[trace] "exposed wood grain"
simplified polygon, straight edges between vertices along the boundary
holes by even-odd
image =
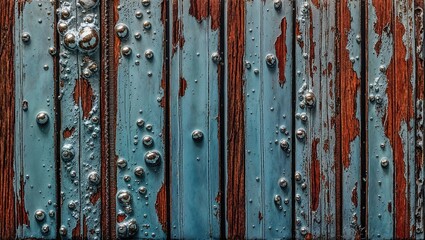
[[[227,230],[229,238],[243,238],[245,234],[245,142],[244,135],[245,131],[244,122],[244,102],[243,83],[244,67],[243,63],[244,53],[244,45],[245,41],[244,37],[245,29],[245,6],[243,0],[227,1],[227,17],[228,21],[227,26],[227,58],[228,62],[227,71],[227,103],[230,103],[227,108],[227,196],[226,204],[227,208]]]
[[[0,219],[0,239],[14,238],[16,236],[15,232],[17,228],[16,223],[15,204],[14,185],[14,179],[10,176],[14,176],[14,155],[15,103],[15,95],[14,91],[15,87],[14,60],[14,54],[13,33],[15,21],[15,1],[3,0],[0,3],[0,75],[4,79],[0,83],[0,114],[3,117],[0,125],[0,167],[1,171],[0,178],[0,211],[3,215]]]

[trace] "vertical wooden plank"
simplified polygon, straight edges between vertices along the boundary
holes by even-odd
[[[343,197],[341,201],[342,206],[342,238],[359,238],[361,231],[361,195],[362,191],[361,168],[361,129],[360,116],[362,113],[360,97],[360,85],[362,77],[361,74],[361,49],[363,46],[362,42],[361,27],[362,23],[361,14],[361,1],[355,0],[344,0],[339,3],[337,21],[340,34],[340,40],[338,49],[340,96],[340,109],[341,129],[340,140],[341,144],[342,190],[341,192]]]
[[[14,193],[14,179],[9,176],[14,176],[14,160],[15,118],[15,72],[14,68],[15,56],[15,51],[19,49],[14,41],[15,17],[15,1],[0,1],[0,36],[3,36],[0,46],[0,75],[4,77],[0,84],[0,113],[2,117],[2,124],[0,124],[0,169],[2,169],[2,173],[0,176],[0,212],[4,213],[0,221],[0,238],[4,239],[8,238],[12,238],[16,236],[16,229],[17,215],[15,211],[15,195],[20,193]]]
[[[246,238],[264,238],[265,231],[264,226],[263,216],[267,215],[264,210],[265,203],[264,200],[264,148],[268,146],[263,143],[263,134],[264,122],[262,117],[263,101],[263,86],[262,69],[264,58],[261,53],[261,42],[262,36],[261,34],[263,21],[262,16],[264,5],[262,1],[245,1],[245,10],[246,8],[244,35],[244,62],[245,66],[244,75],[245,84],[244,89],[245,99],[244,114],[245,132],[244,136],[245,140],[245,167],[246,177],[244,181],[246,186],[245,190],[246,220]]]
[[[414,174],[415,162],[415,125],[414,121],[415,107],[415,89],[416,85],[415,62],[414,14],[414,1],[406,1],[395,1],[393,18],[394,24],[394,69],[397,69],[394,76],[393,92],[390,95],[393,107],[393,120],[395,125],[393,129],[394,138],[392,144],[394,151],[394,167],[395,173],[394,182],[394,200],[395,238],[412,238],[415,234],[415,220],[413,215],[414,209],[414,192],[415,178]]]
[[[423,47],[424,33],[423,34],[424,26],[424,20],[423,16],[425,4],[424,0],[415,0],[414,6],[415,16],[414,26],[415,42],[415,62],[416,84],[416,109],[415,113],[416,117],[416,134],[415,167],[415,181],[416,185],[414,193],[415,207],[414,211],[415,219],[415,229],[417,239],[421,239],[425,238],[424,233],[424,192],[423,185],[424,171],[423,167],[424,163],[424,153],[423,149],[424,133],[424,97],[425,93],[424,64],[423,58],[424,51]]]
[[[225,88],[227,92],[225,104],[225,111],[227,112],[226,121],[226,163],[227,167],[226,172],[226,220],[227,218],[226,234],[228,238],[244,238],[246,229],[245,222],[246,217],[245,202],[245,142],[244,105],[245,101],[244,92],[244,54],[245,32],[245,7],[244,0],[227,1],[225,10],[226,14],[226,45],[225,52],[227,52],[227,56],[225,60],[226,65],[225,74]]]
[[[49,49],[55,46],[54,29],[54,4],[49,1],[40,1],[26,2],[19,1],[15,9],[16,22],[15,33],[15,63],[15,100],[17,104],[15,110],[15,154],[15,199],[17,219],[17,237],[24,238],[30,237],[39,238],[56,238],[56,208],[57,204],[56,185],[55,136],[55,126],[54,97],[55,91],[54,62]]]
[[[296,142],[295,149],[297,158],[295,162],[295,195],[296,237],[336,237],[336,210],[335,187],[337,163],[339,156],[339,150],[336,146],[337,120],[337,107],[335,99],[336,94],[336,62],[335,57],[336,5],[334,1],[325,2],[313,1],[297,1],[296,11],[297,15],[296,30],[296,77],[295,128]]]
[[[117,85],[116,108],[115,151],[117,164],[116,225],[116,231],[117,237],[144,238],[165,238],[167,227],[167,209],[165,177],[165,169],[170,160],[166,158],[165,147],[165,109],[166,99],[164,95],[165,87],[165,58],[164,37],[166,1],[155,0],[147,1],[121,1],[116,3],[115,33],[116,35],[114,53],[116,57],[117,70],[116,87]]]
[[[395,87],[392,80],[394,79],[393,56],[393,44],[394,40],[392,30],[393,28],[391,16],[394,15],[392,1],[381,1],[369,0],[367,3],[367,58],[367,92],[368,96],[367,111],[368,129],[367,133],[368,137],[368,180],[367,184],[368,190],[367,194],[368,198],[367,202],[368,210],[367,225],[368,238],[392,238],[394,226],[393,215],[394,204],[393,179],[394,166],[393,149],[398,147],[392,145],[393,139],[392,133],[399,131],[394,128],[392,111],[394,107],[391,94]]]
[[[218,86],[219,76],[218,67],[221,63],[221,55],[219,51],[219,41],[220,1],[216,0],[206,1],[197,0],[187,1],[179,1],[175,0],[170,7],[170,19],[174,19],[171,25],[172,46],[170,48],[171,63],[170,70],[170,102],[171,116],[170,120],[171,128],[171,204],[171,237],[176,238],[220,238],[220,213],[219,171],[220,167],[218,125],[219,117],[219,91]]]
[[[246,189],[246,238],[292,238],[292,157],[291,153],[292,111],[292,56],[293,32],[292,23],[293,3],[289,1],[253,1],[246,3],[245,50],[245,121],[246,131],[245,135],[246,177],[245,181]]]

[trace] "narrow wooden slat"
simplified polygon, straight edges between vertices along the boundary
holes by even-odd
[[[336,237],[336,203],[335,188],[337,160],[339,156],[339,150],[336,146],[336,135],[338,130],[337,119],[336,90],[335,86],[336,82],[335,38],[336,34],[336,4],[332,1],[327,2],[313,1],[305,2],[297,1],[296,11],[297,15],[296,30],[296,48],[295,65],[296,73],[295,132],[296,138],[295,153],[296,157],[295,164],[295,177],[296,181],[295,195],[296,237]]]
[[[226,120],[227,133],[226,134],[226,191],[226,218],[227,222],[226,231],[227,238],[243,238],[245,235],[245,221],[246,217],[245,198],[245,142],[244,105],[245,99],[243,90],[244,78],[244,59],[245,27],[245,5],[243,0],[236,0],[227,2],[225,10],[227,22],[226,41],[227,60],[225,81],[226,97],[225,108],[227,113]]]
[[[361,49],[363,45],[362,41],[361,28],[362,23],[361,14],[361,1],[352,1],[344,0],[339,3],[337,21],[339,30],[340,38],[338,49],[340,96],[341,105],[340,106],[341,131],[340,140],[341,144],[342,198],[341,202],[342,206],[342,238],[359,238],[361,229],[361,195],[362,191],[361,168],[361,130],[360,115],[362,113],[360,97],[361,79]]]
[[[218,134],[219,110],[218,67],[221,63],[221,55],[219,51],[219,31],[217,22],[220,17],[218,12],[220,1],[214,0],[208,1],[195,0],[191,1],[174,1],[170,7],[172,45],[170,49],[171,62],[170,71],[170,102],[171,116],[170,120],[171,130],[171,206],[171,237],[176,238],[220,238],[220,217],[219,166],[219,138]]]
[[[394,80],[393,56],[394,52],[393,43],[392,22],[393,8],[392,1],[383,1],[369,0],[367,3],[367,63],[367,74],[366,72],[368,101],[367,112],[368,129],[367,133],[368,149],[368,173],[367,186],[368,190],[367,211],[367,229],[368,237],[373,238],[381,237],[384,238],[393,238],[394,220],[393,221],[394,206],[393,177],[394,167],[393,149],[398,147],[391,144],[393,141],[393,137],[392,133],[398,133],[398,130],[394,129],[393,117],[392,113],[394,109],[391,92],[395,90]],[[385,168],[381,163],[388,164]]]
[[[55,94],[54,63],[53,58],[49,53],[49,47],[55,47],[55,28],[54,5],[49,1],[38,1],[36,2],[18,2],[15,9],[15,72],[15,99],[16,105],[15,112],[16,116],[15,123],[15,197],[17,224],[17,236],[22,238],[31,237],[39,238],[43,237],[56,238],[56,207],[57,203],[55,147]],[[48,115],[48,121],[44,124],[37,123],[36,118],[42,111]],[[38,210],[43,211],[45,218],[41,221],[36,221],[35,214]],[[21,39],[28,33],[29,40]],[[12,174],[7,177],[12,178]]]
[[[14,186],[14,179],[10,177],[14,174],[15,122],[16,118],[15,111],[15,72],[14,68],[15,56],[15,51],[19,50],[17,42],[14,43],[15,15],[15,1],[0,1],[0,36],[3,36],[0,45],[0,75],[4,77],[0,84],[0,113],[2,117],[2,124],[0,124],[0,169],[2,169],[2,174],[0,174],[0,211],[4,214],[0,220],[0,238],[5,239],[9,239],[16,236],[16,229],[17,215],[15,211],[15,201]]]
[[[165,177],[165,169],[170,160],[166,158],[165,140],[165,109],[166,99],[164,95],[165,87],[165,48],[164,44],[165,24],[165,2],[159,0],[143,1],[122,0],[116,3],[116,44],[114,49],[116,58],[117,76],[115,80],[117,88],[116,105],[115,150],[117,165],[117,176],[116,221],[116,227],[117,237],[146,238],[165,238],[167,227],[167,209]],[[127,25],[128,36],[123,36],[117,27]],[[145,173],[140,176],[135,175],[136,169],[141,167]],[[126,194],[131,195],[131,201],[126,201]],[[133,219],[137,225],[137,232],[133,227]],[[117,38],[120,33],[122,38]],[[125,166],[121,163],[125,160]]]

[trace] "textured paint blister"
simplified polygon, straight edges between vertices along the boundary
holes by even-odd
[[[15,139],[15,197],[18,221],[17,238],[56,238],[56,213],[58,209],[57,197],[56,166],[54,146],[55,147],[55,99],[54,59],[49,53],[49,47],[55,47],[54,32],[54,6],[51,2],[47,1],[19,2],[15,11],[16,20],[15,37],[15,68],[16,72],[15,87],[16,104]],[[48,118],[42,117],[41,112],[47,114]],[[37,116],[41,117],[37,122]]]
[[[219,171],[220,167],[219,154],[219,134],[218,129],[219,117],[219,68],[222,63],[221,54],[219,50],[219,30],[214,28],[214,8],[219,8],[220,1],[203,1],[199,0],[185,1],[174,1],[170,6],[170,16],[173,20],[170,24],[170,31],[175,38],[173,42],[180,42],[171,51],[170,81],[171,139],[171,238],[220,238],[220,204]]]
[[[164,143],[164,109],[162,104],[165,100],[162,82],[163,77],[164,51],[164,30],[165,26],[161,20],[162,14],[162,1],[157,0],[145,1],[127,1],[121,0],[116,6],[117,22],[115,22],[116,48],[119,52],[115,52],[118,59],[117,74],[117,93],[116,140],[117,181],[116,210],[116,230],[117,237],[145,238],[166,238],[166,223],[156,211],[164,206],[166,200],[158,201],[161,196],[160,189],[165,190],[165,168],[169,161],[166,157]],[[121,35],[117,24],[125,24],[128,28],[128,36]],[[126,200],[128,195],[130,195],[130,201]]]
[[[245,82],[244,92],[246,100],[245,106],[246,172],[246,238],[291,238],[292,234],[292,149],[292,105],[292,46],[293,42],[292,15],[293,2],[289,1],[254,1],[246,3],[245,50],[244,66],[245,70]]]

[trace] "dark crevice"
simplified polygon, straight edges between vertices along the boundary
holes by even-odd
[[[296,103],[297,99],[296,94],[297,93],[296,88],[296,46],[297,43],[296,38],[296,26],[297,18],[296,7],[297,7],[295,2],[293,2],[294,5],[292,9],[292,31],[294,36],[292,42],[292,97],[291,95],[292,101],[292,110],[291,117],[292,115],[291,141],[292,149],[291,154],[292,160],[291,177],[292,175],[291,188],[292,190],[291,199],[295,199],[295,188],[296,190],[295,176],[296,168],[295,170],[296,162],[296,139],[295,135],[296,121],[295,117],[296,111]],[[292,238],[295,239],[296,237],[296,214],[295,201],[291,201],[292,213]]]

